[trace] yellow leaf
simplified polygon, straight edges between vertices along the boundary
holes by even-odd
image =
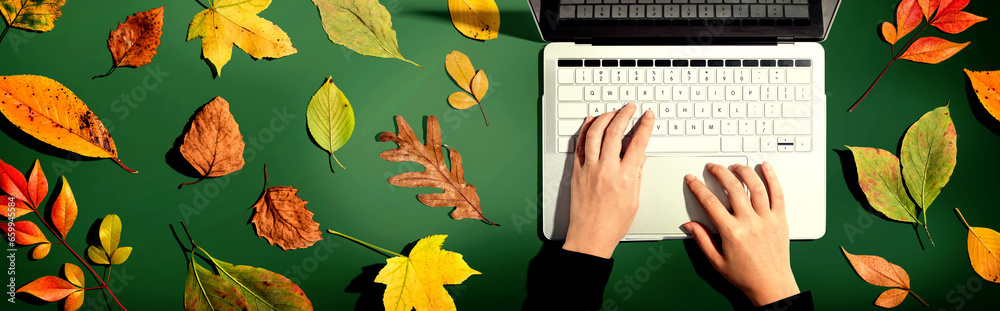
[[[488,80],[484,71],[483,70],[479,70],[473,79],[471,83],[472,89],[471,93],[475,96],[477,101],[481,101],[485,95],[489,87]]]
[[[969,231],[967,240],[970,262],[976,273],[986,280],[995,283],[1000,283],[1000,233],[988,228],[969,226],[961,212],[956,207],[956,210]]]
[[[494,0],[449,0],[448,4],[451,18],[454,25],[464,36],[478,40],[487,40],[497,38],[500,24],[499,10]]]
[[[467,109],[479,103],[467,93],[463,92],[455,92],[449,96],[448,100],[450,105],[457,109]]]
[[[470,87],[476,72],[469,58],[464,53],[457,51],[451,51],[446,57],[446,70],[448,73],[460,87],[467,92],[472,93],[472,91]]]
[[[42,141],[55,147],[77,153],[83,156],[98,158],[110,158],[122,167],[132,173],[137,173],[119,162],[116,146],[108,131],[97,116],[70,90],[58,82],[46,77],[32,75],[0,76],[0,111],[7,119],[21,130]]]
[[[132,247],[122,247],[117,249],[114,253],[111,258],[110,263],[114,265],[119,265],[125,262],[129,257],[132,251]]]
[[[293,54],[297,52],[286,33],[268,20],[262,18],[256,15],[269,6],[272,0],[216,0],[212,6],[204,10],[195,16],[188,29],[187,42],[196,38],[202,38],[202,56],[210,61],[217,75],[221,75],[221,69],[230,60],[234,44],[245,51],[253,58],[278,58]]]
[[[61,7],[65,4],[65,0],[0,0],[0,12],[9,26],[12,27],[43,32],[51,31],[54,27],[54,23],[61,15]]]
[[[87,249],[87,254],[89,259],[95,263],[103,265],[109,265],[110,263],[105,251],[100,247],[91,245]]]
[[[387,259],[387,264],[375,278],[375,282],[387,285],[383,298],[385,310],[408,311],[416,308],[417,311],[428,310],[457,310],[454,301],[442,285],[458,285],[472,275],[481,274],[477,271],[472,269],[462,258],[461,254],[440,249],[447,235],[432,235],[418,241],[411,251],[408,256],[400,256]]]
[[[983,106],[995,119],[1000,120],[1000,92],[998,92],[997,87],[1000,86],[1000,71],[985,71],[977,72],[964,69],[969,78],[978,98]]]

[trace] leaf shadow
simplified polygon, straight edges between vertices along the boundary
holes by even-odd
[[[975,118],[995,135],[1000,136],[1000,121],[993,117],[985,108],[982,104],[971,83],[971,81],[968,75],[964,75],[966,83],[966,94],[973,114]]]
[[[361,311],[366,310],[379,310],[384,308],[382,298],[383,294],[386,289],[386,285],[374,281],[380,270],[386,266],[386,264],[374,264],[361,268],[362,272],[350,282],[344,290],[345,293],[355,293],[360,294],[353,310]]]
[[[102,245],[100,241],[100,228],[103,218],[99,218],[94,220],[90,227],[88,229],[85,240],[86,240],[88,248],[92,245],[97,246]],[[84,257],[87,262],[92,265],[98,264],[92,261],[89,255],[84,254],[80,257]],[[88,252],[85,249],[83,252],[84,253]]]
[[[74,152],[61,149],[46,143],[34,137],[20,129],[6,118],[0,118],[0,130],[13,140],[22,145],[42,154],[71,161],[92,161],[103,160],[100,158],[86,157]]]
[[[684,239],[683,244],[689,259],[697,275],[701,278],[715,290],[724,296],[728,301],[734,310],[754,310],[755,306],[741,290],[730,282],[713,267],[698,245],[693,239]]]
[[[506,35],[533,42],[544,43],[540,35],[533,15],[529,9],[516,11],[506,10],[500,10],[500,18],[501,22],[499,30],[500,34]],[[414,10],[414,15],[431,18],[452,25],[451,13],[447,10]],[[474,14],[470,12],[464,14]],[[483,40],[475,40],[481,42]]]
[[[176,171],[184,176],[199,179],[203,178],[197,170],[191,163],[186,160],[180,150],[181,145],[183,145],[185,135],[190,129],[192,124],[196,117],[208,104],[208,102],[197,109],[191,116],[183,128],[180,134],[174,141],[173,145],[166,153],[164,157],[167,164]]]

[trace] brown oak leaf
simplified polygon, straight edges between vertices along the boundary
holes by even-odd
[[[290,186],[282,186],[268,187],[266,164],[264,168],[265,189],[258,201],[251,207],[255,210],[249,222],[254,224],[257,235],[266,238],[271,245],[276,244],[284,250],[307,248],[322,239],[322,233],[319,229],[319,224],[312,219],[314,213],[307,210],[306,205],[308,201],[303,200],[297,196],[298,190]]]
[[[147,11],[139,12],[126,18],[125,23],[119,23],[117,29],[110,32],[108,40],[108,47],[112,54],[113,64],[108,73],[94,77],[94,79],[107,76],[119,67],[139,67],[151,62],[157,51],[162,33],[164,6]]]
[[[459,219],[469,218],[482,220],[494,226],[498,225],[486,219],[482,213],[480,199],[474,186],[465,182],[461,155],[454,148],[448,147],[452,169],[449,170],[443,157],[441,139],[441,134],[439,124],[435,116],[430,116],[427,121],[426,145],[422,145],[411,128],[401,116],[397,116],[396,120],[399,130],[399,135],[389,132],[383,132],[380,136],[380,141],[385,142],[391,141],[398,144],[398,148],[385,151],[379,155],[384,159],[395,162],[415,162],[423,165],[426,170],[419,172],[407,172],[388,178],[389,183],[397,186],[408,187],[433,187],[443,189],[443,193],[418,194],[418,200],[424,204],[433,207],[456,207],[451,213],[452,218]]]
[[[179,148],[182,155],[202,175],[198,181],[180,184],[179,188],[185,185],[193,184],[210,177],[219,177],[241,169],[245,163],[243,156],[245,145],[239,127],[229,109],[229,103],[220,97],[216,97],[202,108],[191,123],[190,129],[185,134],[183,143]]]

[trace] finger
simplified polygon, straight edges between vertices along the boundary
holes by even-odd
[[[783,216],[785,215],[785,200],[782,188],[779,182],[774,169],[770,163],[765,161],[762,165],[762,170],[769,189],[769,194],[771,211]]]
[[[585,163],[585,151],[586,134],[590,126],[594,120],[593,116],[589,116],[585,118],[578,135],[576,142],[575,151],[575,164],[582,166],[583,163]]]
[[[752,209],[743,184],[731,171],[722,165],[714,164],[709,164],[708,170],[713,174],[727,192],[734,215],[748,215]]]
[[[645,151],[649,141],[653,127],[654,120],[652,111],[648,110],[642,114],[642,116],[633,130],[634,134],[622,160],[624,165],[636,165],[640,163],[640,161],[644,162]]]
[[[766,213],[770,213],[770,203],[768,199],[768,195],[767,190],[759,175],[749,166],[738,164],[734,164],[732,168],[743,182],[749,191],[752,206],[758,215],[765,215]]]
[[[585,140],[585,163],[589,163],[592,164],[597,162],[600,158],[602,142],[605,130],[611,120],[616,115],[613,113],[604,113],[598,117],[589,125]]]
[[[623,136],[626,129],[636,108],[633,103],[628,103],[626,106],[616,112],[614,118],[607,127],[604,132],[604,136],[603,145],[600,153],[609,159],[615,159],[620,161],[619,155],[620,155]]]
[[[717,227],[719,227],[733,217],[732,216],[715,195],[699,180],[693,175],[689,174],[685,176],[685,180],[690,190],[702,206],[712,223]]]
[[[692,235],[699,247],[714,267],[718,270],[725,264],[724,260],[719,248],[712,237],[702,225],[696,222],[688,222],[682,226]]]

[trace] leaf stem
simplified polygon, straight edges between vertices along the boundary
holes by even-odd
[[[933,239],[930,234],[929,231],[928,227],[926,223],[926,218],[923,227],[932,245],[932,247],[936,247],[935,243],[934,243]]]
[[[132,173],[134,174],[139,172],[135,170],[133,170],[124,165],[117,157],[113,157],[112,159],[119,165],[124,169],[130,173]]]
[[[335,155],[331,152],[330,154],[331,156],[342,169],[346,170],[346,166],[345,168],[339,161]]]
[[[201,177],[197,180],[193,182],[189,182],[180,184],[178,187],[178,189],[180,189],[184,186],[187,185],[191,185],[199,183],[199,182],[204,180],[207,179],[203,176],[204,177]]]
[[[910,46],[929,25],[929,23],[925,23],[923,27],[905,44],[903,49],[900,50],[899,55],[894,55],[893,58],[897,58],[897,59],[903,55],[908,50]]]
[[[909,289],[908,288],[909,293],[913,295],[916,298],[925,306],[929,306],[922,298],[913,291]]]
[[[85,266],[100,283],[105,290],[109,293],[122,310],[128,311],[120,302],[111,290],[107,285],[107,284],[93,268],[80,256],[65,241],[44,219],[41,214],[37,210],[36,206],[33,212],[39,219],[60,242]]]
[[[381,251],[390,254],[400,257],[407,257],[395,252],[393,252],[388,250],[368,243],[357,239],[342,233],[333,230],[328,228],[328,233],[334,234],[348,239],[361,244]]]
[[[480,107],[487,125],[488,127],[490,124],[488,118],[484,110],[483,105],[480,101],[478,104],[479,108]]]
[[[118,68],[118,66],[116,65],[112,67],[106,74],[95,76],[92,79],[102,78],[108,76]]]
[[[11,27],[12,26],[8,23],[5,23],[6,25],[5,29],[3,31],[1,35],[0,33],[0,42],[2,42],[5,37],[5,36],[8,32]]]
[[[972,228],[967,222],[963,215],[958,208],[955,208],[955,210],[958,214],[963,223],[967,228],[968,230],[972,231]]]
[[[909,47],[922,32],[926,29],[929,24],[925,23],[923,27],[908,41],[900,51],[898,56],[894,51],[891,60],[886,66],[868,89],[861,97],[848,111],[851,112],[860,104],[871,91],[883,76],[892,63],[900,57],[907,51]],[[894,50],[894,44],[893,47]]]
[[[422,66],[414,62],[407,59],[401,57],[400,59],[404,61],[408,62],[422,69],[425,69]]]
[[[88,290],[103,289],[106,287],[104,286],[97,286],[99,287],[83,288],[84,291]]]

